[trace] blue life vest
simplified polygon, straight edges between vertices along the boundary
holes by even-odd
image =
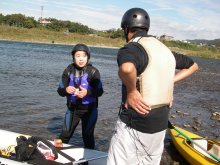
[[[87,80],[88,76],[88,73],[84,73],[83,76],[76,77],[75,78],[73,73],[70,74],[70,79],[69,86],[72,86],[76,88],[80,88],[78,87],[80,86],[89,90],[93,90],[93,89],[89,84]],[[96,102],[96,98],[88,96],[84,96],[86,97],[82,98],[82,104],[90,104]],[[76,104],[76,100],[79,99],[75,96],[74,92],[72,95],[68,96],[67,95],[67,99],[72,103],[70,104]]]

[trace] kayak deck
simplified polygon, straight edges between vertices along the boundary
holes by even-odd
[[[215,160],[213,160],[213,158],[207,154],[205,153],[201,153],[201,151],[197,150],[193,147],[192,146],[190,141],[189,141],[183,136],[177,132],[173,129],[170,129],[170,134],[173,142],[175,146],[180,153],[190,164],[195,165],[215,165],[220,164]],[[198,135],[183,129],[178,127],[176,127],[178,130],[192,139],[196,140],[200,139],[204,139],[204,138]],[[206,147],[208,151],[213,145],[214,144],[220,147],[220,143],[212,140],[206,140],[208,145]]]

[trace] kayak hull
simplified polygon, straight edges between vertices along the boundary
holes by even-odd
[[[180,153],[190,164],[195,165],[215,165],[220,164],[210,156],[209,155],[205,153],[203,154],[194,148],[189,144],[190,142],[183,136],[173,129],[170,129],[169,131],[174,145],[175,145],[176,148]],[[178,127],[174,127],[176,128],[181,132],[187,136],[192,139],[204,139],[204,138],[198,135],[183,129]],[[211,140],[207,140],[210,145],[215,144],[219,146],[220,146],[220,143],[216,141]]]
[[[72,146],[68,144],[63,144],[63,148],[65,149],[59,149],[64,153],[76,160],[76,162],[82,160],[88,161],[90,165],[105,165],[107,160],[107,153],[95,150],[88,149],[82,148],[75,148]],[[5,149],[9,146],[17,145],[16,138],[22,135],[22,136],[31,137],[28,135],[26,135],[14,132],[4,130],[0,129],[0,150]],[[26,162],[20,162],[13,160],[12,160],[5,158],[0,157],[0,164],[7,164],[14,165],[29,164]],[[66,158],[58,153],[58,158],[54,161],[61,163],[67,163],[72,162]],[[52,143],[53,145],[53,141],[49,141]]]

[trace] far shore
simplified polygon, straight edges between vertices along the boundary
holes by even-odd
[[[14,39],[9,38],[5,39],[0,38],[0,41],[9,41],[18,42],[35,43],[48,44],[65,45],[75,45],[78,43],[83,43],[91,47],[102,48],[114,49],[118,49],[123,46],[123,45],[127,43],[124,40],[124,44],[119,44],[121,45],[117,47],[115,46],[109,46],[103,43],[108,43],[106,42],[100,43],[102,42],[97,42],[96,44],[92,44],[95,42],[85,42],[88,40],[81,40],[78,42],[76,41],[72,42],[68,40],[67,41],[69,42],[63,42],[51,40],[52,41],[46,40],[37,40],[32,38],[32,40],[28,39],[23,39],[23,38],[18,40],[13,38]],[[220,53],[219,51],[215,52],[210,51],[206,50],[195,51],[184,49],[183,49],[176,47],[169,47],[171,50],[172,51],[182,54],[195,57],[198,57],[210,59],[220,59]],[[61,41],[63,41],[62,39]]]
[[[15,27],[10,26],[0,25],[0,40],[9,41],[21,42],[38,43],[68,45],[74,45],[78,43],[83,43],[91,47],[98,47],[103,48],[118,49],[127,43],[126,42],[123,38],[117,38],[105,37],[96,35],[92,35],[77,33],[71,33],[67,34],[62,31],[52,31],[47,29],[43,29],[35,28],[30,29]],[[185,45],[179,44],[178,42],[176,43],[166,43],[170,45],[167,45],[171,50],[176,52],[182,54],[198,57],[213,59],[220,59],[220,51],[216,49],[216,50],[209,49],[208,47],[198,47],[198,49],[194,49],[190,48],[190,45]]]
[[[0,39],[0,41],[17,42],[32,43],[47,44],[63,45],[75,45],[78,43],[70,43],[56,42],[51,42],[53,41],[49,42],[35,41],[25,41],[10,39],[12,40],[6,39]],[[116,47],[108,46],[101,44],[103,45],[90,45],[88,44],[89,47],[104,48],[114,49],[118,49],[121,47]]]

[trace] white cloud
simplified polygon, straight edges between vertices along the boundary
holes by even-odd
[[[135,4],[143,4],[139,7],[147,7],[146,10],[150,13],[151,23],[150,33],[154,35],[160,35],[165,34],[174,36],[177,39],[191,39],[200,38],[211,39],[220,38],[219,33],[220,35],[220,4],[218,0],[197,0],[193,1],[189,0],[184,1],[180,0],[172,1],[174,0],[155,0],[150,2],[143,0],[137,0]],[[31,1],[27,0],[22,0],[22,8],[14,7],[8,8],[6,9],[1,6],[7,6],[12,2],[10,1],[1,1],[0,1],[0,9],[3,14],[23,13],[27,16],[34,16],[37,20],[41,14],[41,6],[44,6],[43,15],[45,17],[49,17],[81,23],[97,30],[105,30],[113,28],[120,28],[120,24],[121,18],[125,11],[128,7],[126,3],[134,3],[130,1],[124,1],[124,5],[115,5],[120,2],[104,3],[106,5],[94,4],[98,1],[78,1],[64,0],[66,1],[58,0],[35,0]],[[15,3],[16,2],[19,6],[20,0],[11,0]]]
[[[202,39],[200,38],[211,39],[220,38],[220,28],[219,30],[220,24],[220,10],[219,12],[220,5],[219,1],[211,0],[203,0],[197,1],[199,0],[192,1],[188,0],[182,1],[176,1],[174,2],[170,0],[165,1],[161,0],[156,0],[150,3],[155,7],[149,9],[149,12],[153,13],[151,19],[152,25],[150,31],[158,35],[163,34],[171,35],[178,39]],[[149,4],[148,2],[144,1],[144,2]],[[165,13],[165,15],[162,14]]]
[[[80,5],[73,4],[68,6],[65,4],[60,4],[59,2],[59,7],[61,12],[57,12],[55,9],[54,11],[49,13],[45,13],[45,15],[52,15],[64,20],[69,20],[75,22],[79,22],[97,30],[104,30],[112,28],[119,28],[120,26],[120,20],[119,16],[121,15],[120,9],[114,6],[109,6],[101,8],[94,8],[90,6]]]

